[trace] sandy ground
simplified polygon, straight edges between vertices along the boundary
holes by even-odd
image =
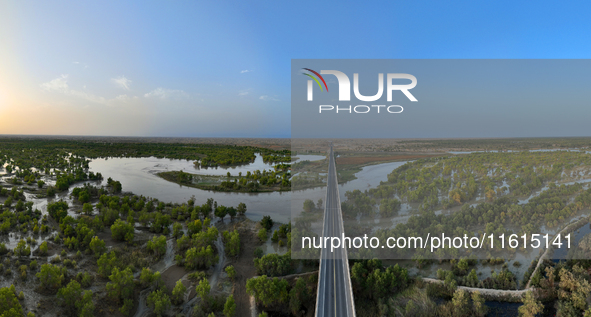
[[[237,258],[229,258],[230,262],[229,264],[233,265],[237,272],[235,280],[233,293],[236,304],[236,317],[251,317],[251,308],[250,297],[246,291],[246,280],[256,275],[256,270],[253,265],[254,251],[261,244],[256,236],[255,230],[257,223],[247,220],[236,226],[240,235],[241,243],[240,256]]]
[[[169,292],[173,292],[172,291],[176,285],[176,282],[188,273],[185,269],[184,267],[181,267],[175,264],[165,270],[162,274],[162,279],[165,285]],[[190,285],[185,280],[183,284],[187,287]]]

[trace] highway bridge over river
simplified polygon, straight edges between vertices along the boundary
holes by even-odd
[[[355,317],[355,311],[348,259],[346,248],[336,248],[333,253],[329,248],[323,248],[320,257],[320,266],[316,307],[316,317]],[[327,189],[325,203],[323,226],[323,237],[337,237],[342,238],[344,231],[337,177],[335,159],[331,142],[329,150],[329,166],[327,180]]]

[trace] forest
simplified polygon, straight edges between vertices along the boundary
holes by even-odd
[[[281,191],[289,191],[291,188],[291,180],[290,166],[286,164],[278,164],[274,166],[274,170],[256,170],[252,172],[248,171],[243,176],[241,171],[236,175],[232,175],[229,171],[226,176],[221,176],[194,174],[182,171],[177,171],[161,172],[156,174],[166,180],[185,186],[193,187],[205,190],[232,192],[258,192]]]
[[[0,298],[0,316],[66,315],[71,316],[130,316],[136,314],[162,316],[242,316],[250,313],[250,295],[254,300],[259,316],[310,316],[314,312],[317,281],[318,253],[310,249],[305,256],[291,257],[299,245],[298,236],[314,236],[313,223],[322,219],[323,201],[304,200],[300,217],[281,224],[266,216],[258,221],[248,219],[248,204],[225,205],[211,199],[171,203],[127,191],[121,182],[89,170],[89,163],[96,157],[154,157],[180,158],[222,165],[252,159],[251,154],[260,153],[267,162],[275,162],[274,169],[219,177],[219,186],[236,191],[251,191],[252,187],[274,186],[288,190],[291,186],[291,169],[286,158],[293,153],[246,146],[173,144],[136,144],[126,145],[65,140],[27,141],[17,139],[0,144]],[[390,172],[379,186],[345,192],[342,207],[347,233],[367,231],[367,221],[387,221],[406,216],[406,221],[377,229],[374,234],[381,239],[391,236],[412,236],[444,232],[455,235],[488,233],[530,235],[545,230],[561,231],[574,217],[581,220],[569,232],[585,231],[591,200],[591,189],[586,181],[591,173],[591,158],[584,150],[482,152],[440,155],[414,160]],[[407,251],[393,251],[389,254],[351,253],[350,269],[358,316],[494,316],[499,312],[490,306],[490,301],[519,302],[515,315],[532,316],[540,315],[579,316],[590,314],[587,301],[590,297],[591,239],[585,238],[561,261],[541,256],[522,264],[510,259],[522,249],[512,249],[502,253],[485,245],[480,254],[442,248],[433,255]],[[295,163],[310,169],[312,177],[304,186],[322,183],[323,161]],[[182,172],[173,172],[174,182],[186,185],[197,176]],[[522,291],[519,295],[500,298],[489,295],[491,291]],[[430,280],[414,272],[431,267],[434,273]],[[521,264],[526,271],[523,276],[514,273]],[[393,257],[412,261],[382,260],[376,258]],[[480,274],[488,265],[492,274]]]

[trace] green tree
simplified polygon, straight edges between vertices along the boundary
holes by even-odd
[[[487,307],[485,305],[485,301],[480,292],[476,291],[477,292],[473,292],[471,296],[472,300],[473,311],[474,315],[478,317],[482,317],[486,315],[487,311]]]
[[[101,276],[106,277],[110,276],[112,271],[115,267],[117,263],[117,258],[115,252],[111,251],[110,253],[103,253],[97,261],[98,271],[98,272]]]
[[[227,209],[227,213],[231,218],[231,222],[234,219],[237,214],[237,209],[233,207],[228,207]]]
[[[302,305],[310,300],[308,290],[305,282],[303,278],[298,278],[294,287],[290,290],[290,294],[289,299],[290,297],[289,308],[293,315],[299,315],[302,309]]]
[[[536,300],[533,294],[533,292],[527,292],[523,300],[523,305],[519,307],[518,311],[520,316],[529,317],[534,317],[541,313],[543,310],[543,306],[540,301]]]
[[[181,304],[184,300],[184,296],[186,292],[186,288],[182,282],[181,280],[177,280],[176,284],[172,292],[172,301],[177,305]]]
[[[456,316],[468,316],[468,315],[470,311],[469,300],[469,296],[468,294],[465,290],[459,289],[454,292],[454,294],[452,300],[453,309],[455,317]]]
[[[227,207],[223,206],[218,206],[215,210],[214,214],[218,217],[223,221],[224,217],[228,214]]]
[[[125,241],[129,242],[133,241],[134,235],[134,229],[133,225],[125,222],[119,219],[118,218],[112,226],[111,225],[112,238],[119,241]]]
[[[206,279],[202,279],[196,287],[196,291],[198,295],[202,300],[202,301],[207,302],[210,291],[210,285],[208,280]]]
[[[271,279],[264,275],[263,276],[255,277],[248,280],[246,286],[247,293],[255,297],[257,301],[265,306],[284,303],[288,300],[288,281],[276,277]]]
[[[233,280],[234,280],[235,276],[236,276],[236,272],[235,268],[231,265],[230,265],[225,268],[225,271],[230,279]]]
[[[142,286],[145,287],[146,287],[152,284],[154,276],[154,274],[150,268],[144,267],[141,272],[140,275],[139,280]]]
[[[150,293],[147,299],[147,303],[150,308],[153,309],[154,313],[158,316],[162,316],[162,315],[171,305],[170,298],[163,290],[159,289]]]
[[[266,215],[268,216],[264,216],[262,220],[260,222],[261,226],[267,230],[271,230],[271,227],[272,229],[274,223],[270,216]]]
[[[260,241],[263,242],[267,241],[268,237],[267,232],[267,230],[263,228],[259,230],[257,235]]]
[[[247,207],[246,204],[245,204],[241,202],[241,204],[240,202],[237,208],[237,211],[239,215],[244,216],[246,211],[247,211]]]
[[[210,286],[209,282],[206,278],[202,278],[204,279],[201,279],[196,287],[197,296],[201,299],[201,301],[203,308],[208,309],[212,300],[210,297]]]
[[[157,257],[160,257],[165,254],[167,244],[166,237],[162,235],[158,237],[154,236],[151,240],[148,241],[147,246],[147,250],[154,253]]]
[[[284,255],[279,255],[276,253],[270,253],[265,255],[260,258],[254,258],[254,265],[259,275],[276,276],[281,276],[286,275],[292,272],[292,267],[291,252],[289,252]]]
[[[84,203],[83,207],[82,212],[87,215],[91,215],[93,210],[93,208],[92,204],[88,203]]]
[[[225,231],[223,235],[224,236],[224,240],[227,253],[231,256],[236,256],[239,254],[240,250],[240,238],[239,234],[237,230],[235,230],[231,232]]]
[[[89,193],[85,190],[84,190],[79,194],[78,199],[82,204],[90,202],[90,197]]]
[[[30,252],[30,247],[27,245],[25,240],[21,239],[18,243],[17,246],[14,250],[14,254],[18,256],[24,256],[28,257],[30,255],[31,251]]]
[[[48,245],[46,241],[43,241],[40,246],[39,248],[40,252],[40,255],[47,255],[48,251]]]
[[[309,199],[307,199],[304,201],[303,208],[305,212],[312,212],[315,208],[316,207],[313,201]]]
[[[49,264],[43,264],[40,271],[35,275],[40,279],[41,287],[48,289],[52,289],[56,290],[60,288],[64,279],[64,276],[66,272],[66,269],[62,267]]]
[[[47,197],[51,198],[55,196],[56,194],[56,188],[52,186],[48,186],[47,189],[46,194],[47,192]]]
[[[5,317],[23,317],[23,312],[22,307],[15,293],[16,293],[14,285],[9,286],[11,287],[4,287],[0,288],[0,316]]]
[[[66,310],[72,315],[92,315],[94,309],[94,305],[92,299],[92,291],[83,291],[80,285],[76,280],[72,280],[68,285],[62,288],[58,291],[57,298],[60,305],[64,306]]]
[[[588,308],[587,299],[591,297],[591,285],[589,282],[590,277],[588,272],[584,268],[577,264],[575,264],[570,271],[565,268],[560,269],[559,274],[560,280],[559,284],[558,297],[559,299],[557,311],[558,315],[567,315],[573,312],[576,314],[580,314]]]
[[[140,282],[143,287],[146,287],[151,285],[157,288],[164,284],[161,275],[162,274],[158,271],[154,272],[149,268],[144,267],[141,273],[139,278]]]
[[[227,299],[224,306],[223,312],[226,317],[233,317],[235,314],[236,308],[236,304],[234,300],[233,295],[230,295]]]
[[[176,221],[173,225],[173,237],[176,239],[180,238],[183,234],[183,230],[182,232],[183,227],[181,223],[177,222]]]
[[[127,269],[121,271],[117,268],[113,268],[112,273],[109,277],[110,281],[106,285],[106,289],[109,296],[114,300],[118,302],[131,298],[133,295],[134,286],[133,281],[133,274],[130,268],[125,268]]]
[[[89,249],[93,252],[95,257],[98,258],[105,252],[106,252],[106,245],[104,241],[96,236],[94,236],[89,244]]]
[[[68,205],[67,202],[61,201],[57,202],[47,204],[47,210],[50,216],[53,217],[58,223],[62,222],[60,221],[67,216]]]
[[[204,247],[198,248],[194,247],[188,250],[187,250],[185,258],[185,266],[189,269],[203,268],[207,268],[211,266],[216,262],[217,262],[217,258],[211,245],[206,246],[208,247]]]

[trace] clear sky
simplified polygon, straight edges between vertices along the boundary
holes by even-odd
[[[38,134],[221,137],[290,137],[290,64],[292,58],[591,58],[591,20],[588,15],[590,4],[550,1],[540,1],[518,4],[510,1],[182,1],[6,1],[0,3],[0,134]],[[437,136],[437,132],[424,131],[421,136]]]

